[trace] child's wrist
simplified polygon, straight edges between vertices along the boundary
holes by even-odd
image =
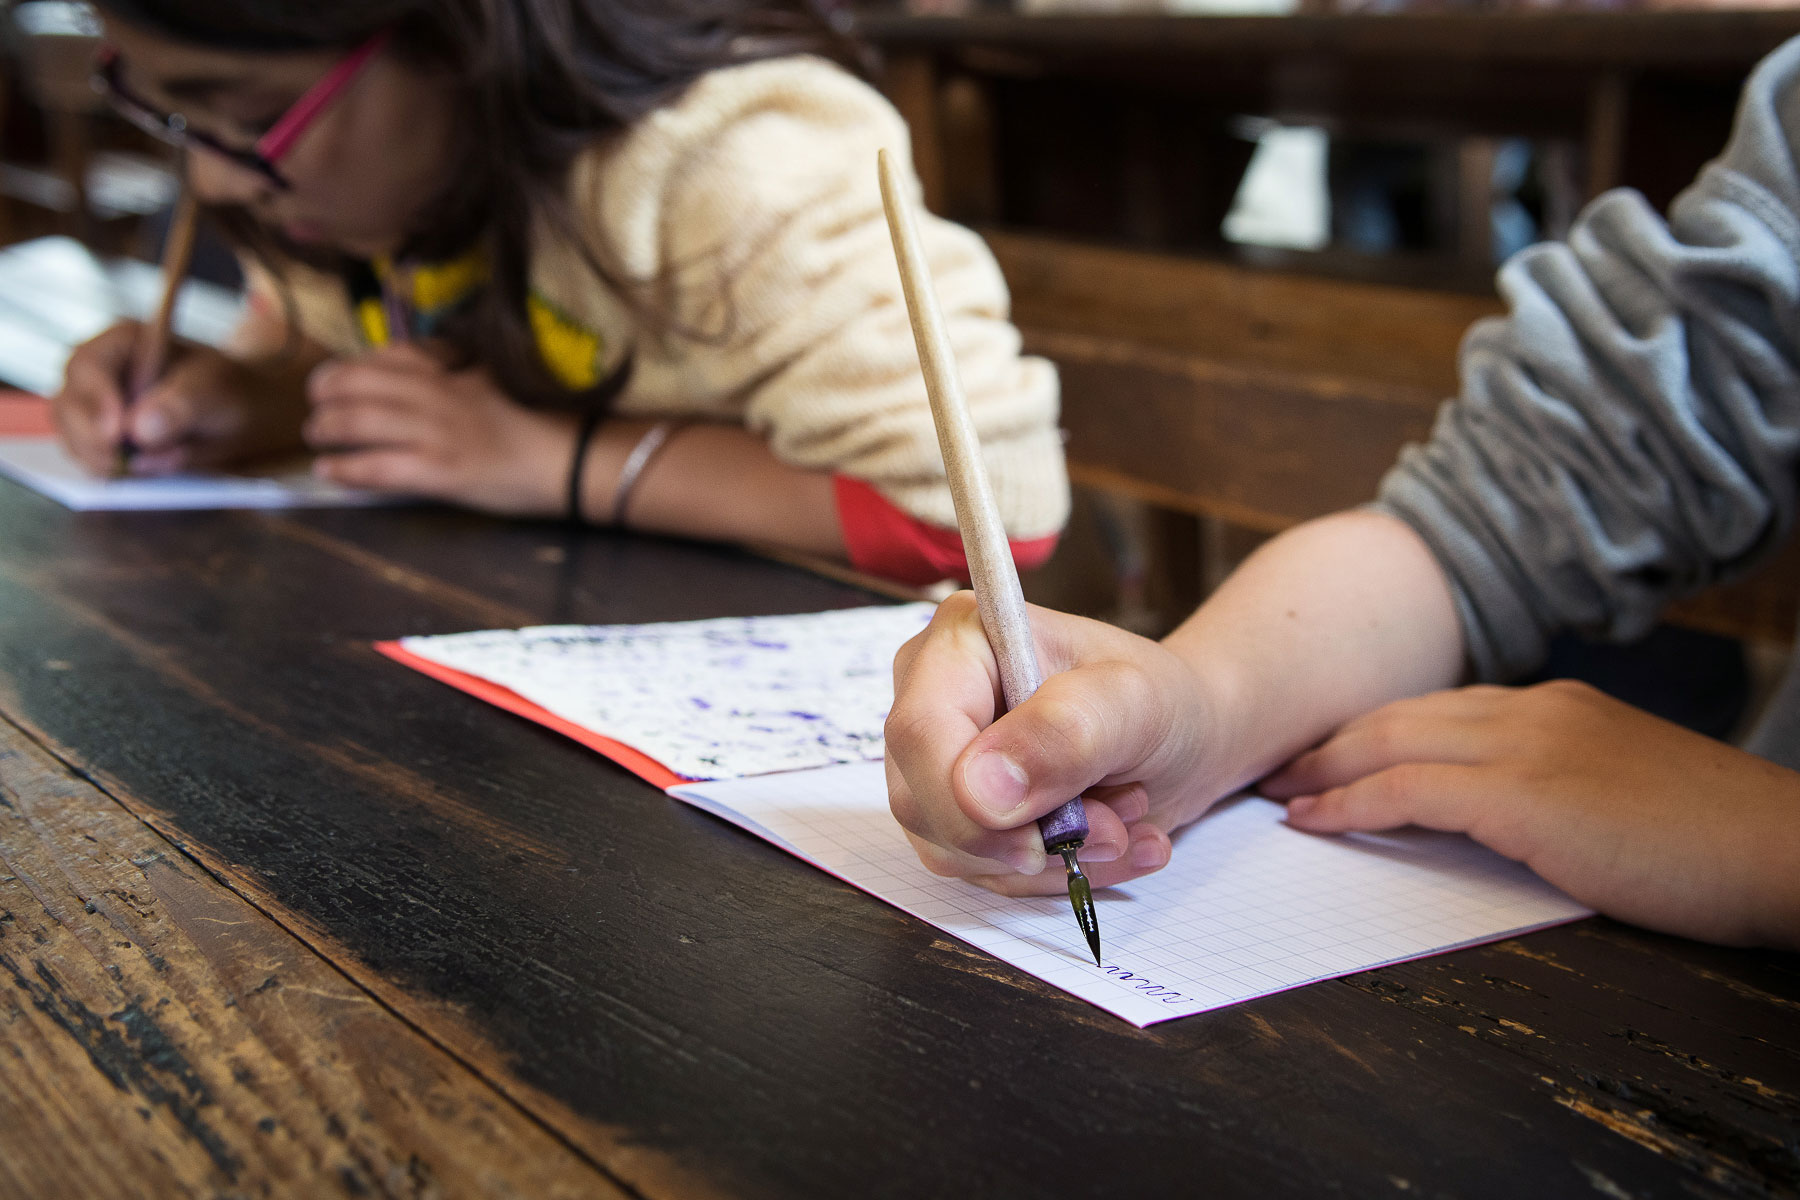
[[[562,514],[568,525],[577,526],[588,524],[590,509],[588,469],[590,457],[604,417],[603,411],[596,408],[583,414],[574,422],[572,440],[562,499]]]
[[[559,477],[559,484],[567,484],[555,511],[571,516],[570,501],[579,501],[579,524],[607,525],[612,522],[625,469],[633,452],[657,426],[656,422],[633,419],[608,418],[594,427],[585,450],[580,457],[580,475],[578,480],[567,474]],[[563,436],[567,456],[562,461],[572,466],[577,449],[575,439],[581,431],[572,417]],[[640,470],[648,470],[647,462]]]
[[[1205,781],[1206,789],[1219,797],[1237,791],[1267,772],[1266,753],[1260,753],[1259,731],[1244,716],[1255,709],[1253,692],[1236,668],[1238,664],[1205,641],[1178,629],[1162,643],[1180,666],[1182,687],[1176,729],[1185,735],[1193,761],[1192,768]]]
[[[552,518],[562,515],[566,492],[566,477],[577,420],[572,415],[518,409],[515,422],[498,434],[492,453],[480,469],[466,478],[465,489],[451,498],[481,510],[510,516]]]
[[[1782,770],[1787,794],[1763,809],[1771,816],[1765,827],[1746,842],[1755,870],[1748,887],[1753,914],[1751,924],[1757,944],[1800,952],[1800,773]]]

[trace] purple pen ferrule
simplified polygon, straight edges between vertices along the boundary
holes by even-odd
[[[1039,820],[1038,825],[1047,851],[1054,853],[1069,845],[1084,842],[1090,832],[1082,801],[1078,797],[1067,802],[1054,811]]]

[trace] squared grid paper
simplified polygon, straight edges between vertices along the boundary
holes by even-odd
[[[1314,982],[1591,916],[1588,910],[1520,866],[1461,836],[1425,832],[1319,837],[1284,825],[1281,805],[1253,796],[1227,802],[1178,835],[1172,864],[1154,876],[1096,893],[1105,968],[1093,967],[1065,897],[1010,899],[926,871],[888,810],[883,766],[877,761],[673,788],[669,794],[720,816],[909,913],[1139,1027],[1220,1007]]]

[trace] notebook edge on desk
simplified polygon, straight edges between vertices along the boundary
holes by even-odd
[[[580,726],[498,684],[435,662],[407,649],[397,639],[373,643],[374,649],[391,660],[506,711],[544,726],[593,750],[663,791],[691,782],[635,748]]]
[[[72,465],[55,437],[36,435],[0,435],[0,475],[75,512],[281,511],[286,510],[389,507],[415,502],[408,497],[363,491],[307,478],[295,483],[274,475],[193,474],[108,481],[67,477]],[[50,465],[29,461],[34,454],[41,456],[47,449],[66,461]]]

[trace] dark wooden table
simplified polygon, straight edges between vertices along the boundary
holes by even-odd
[[[0,482],[0,1196],[1166,1196],[1775,1196],[1800,1190],[1800,960],[1655,937],[1600,920],[1320,985],[1140,1032],[962,945],[731,827],[672,801],[583,748],[378,658],[369,642],[386,636],[549,621],[626,621],[813,609],[863,601],[853,589],[731,551],[494,522],[443,512],[76,515]]]

